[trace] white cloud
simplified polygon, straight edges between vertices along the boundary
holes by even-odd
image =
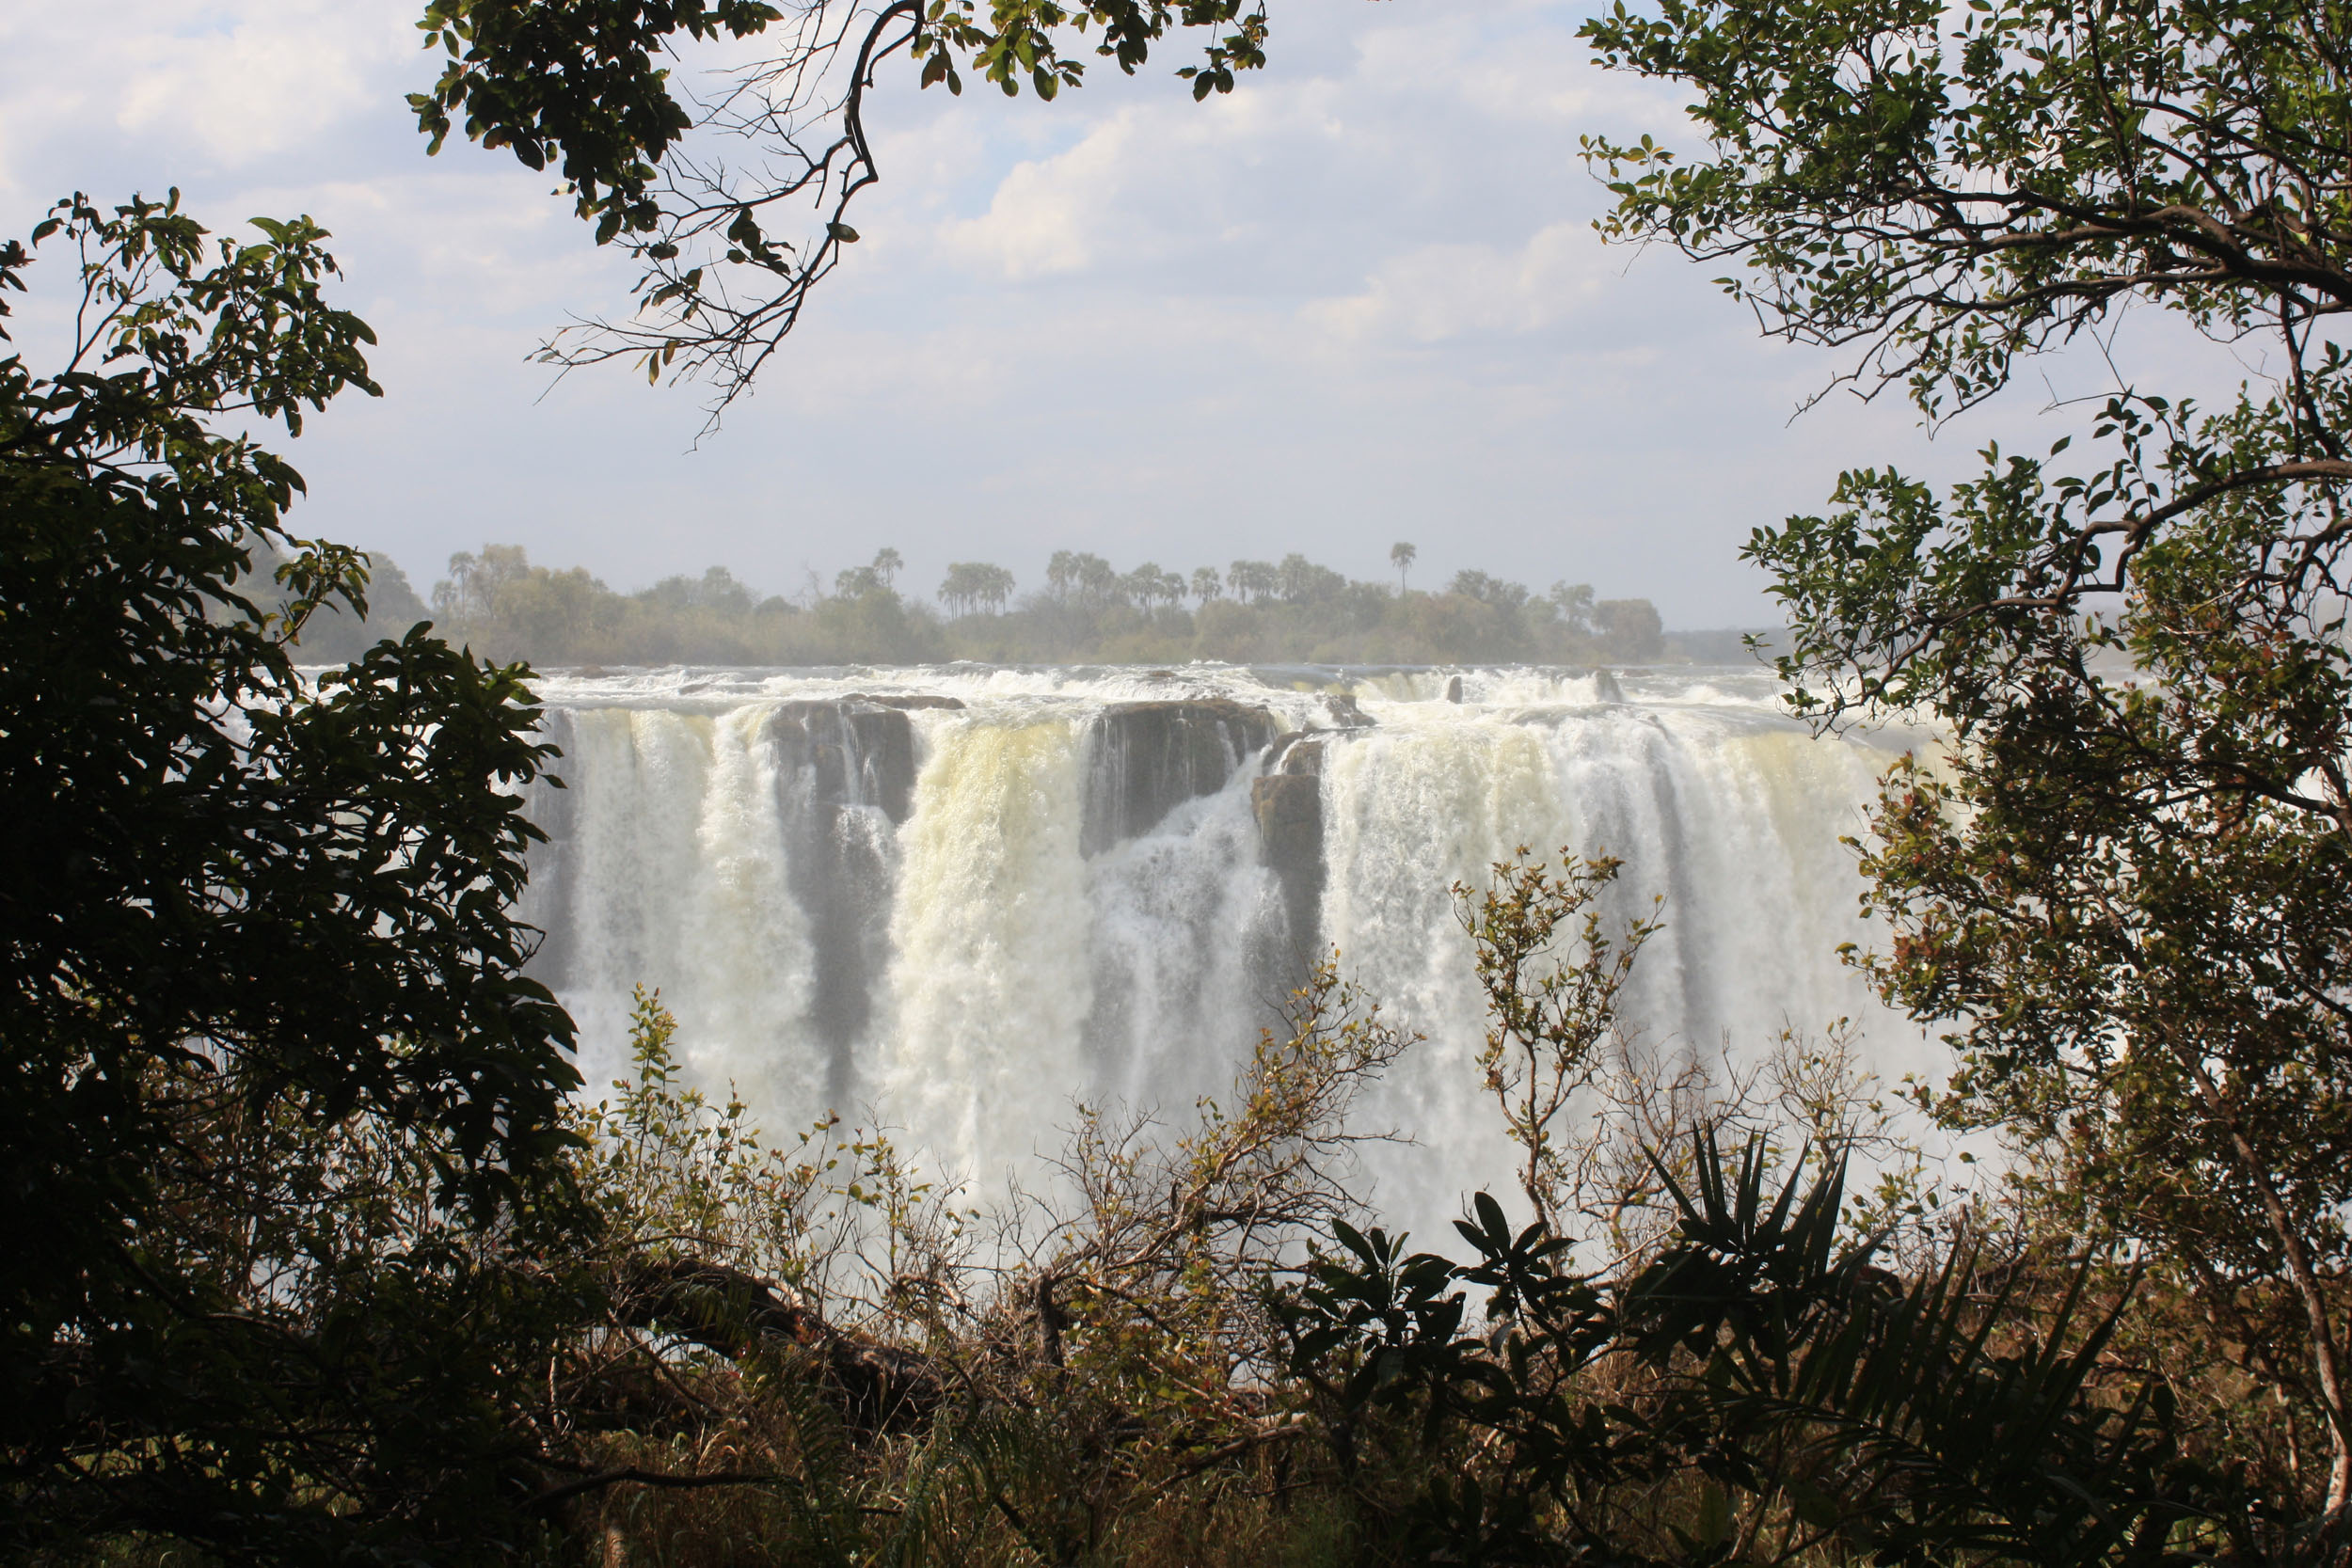
[[[91,8],[26,5],[0,26],[0,188],[24,191],[43,164],[78,162],[98,145],[143,150],[184,173],[192,163],[229,171],[312,148],[352,123],[398,106],[397,77],[420,57],[410,0],[249,0],[198,7],[183,0],[113,0],[98,26]]]
[[[1115,218],[1118,198],[1135,173],[1132,164],[1136,143],[1135,115],[1129,110],[1098,125],[1073,148],[1047,159],[1021,161],[1002,177],[986,214],[973,219],[948,219],[940,229],[940,245],[949,258],[992,265],[1006,278],[1019,280],[1082,270],[1093,261]]]
[[[1425,345],[1473,333],[1535,332],[1555,326],[1597,301],[1615,269],[1588,225],[1564,222],[1547,225],[1516,249],[1485,245],[1430,245],[1387,258],[1360,291],[1349,296],[1313,300],[1301,312],[1306,322],[1354,345],[1396,338]]]
[[[319,136],[368,108],[365,89],[395,55],[389,44],[405,41],[396,30],[353,28],[348,13],[314,2],[281,0],[218,30],[138,38],[119,56],[127,76],[117,101],[114,123],[129,135],[187,138],[222,164],[241,167]]]

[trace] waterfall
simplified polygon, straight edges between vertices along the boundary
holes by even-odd
[[[1814,1032],[1851,1017],[1887,1078],[1928,1065],[1920,1032],[1884,1011],[1836,953],[1861,939],[1850,836],[1906,733],[1817,737],[1780,713],[1772,683],[1750,671],[996,670],[954,666],[892,671],[558,673],[542,687],[564,784],[531,801],[550,840],[535,851],[525,914],[548,933],[535,968],[575,1011],[592,1089],[620,1070],[630,988],[654,985],[679,1018],[690,1068],[714,1090],[731,1085],[780,1132],[833,1110],[890,1124],[935,1170],[995,1189],[1057,1147],[1076,1101],[1184,1114],[1198,1096],[1220,1091],[1311,956],[1337,945],[1343,969],[1400,1024],[1426,1035],[1373,1100],[1372,1115],[1419,1142],[1374,1160],[1377,1200],[1425,1227],[1470,1185],[1502,1180],[1508,1159],[1472,1065],[1485,1027],[1468,943],[1451,893],[1520,847],[1617,855],[1627,866],[1606,899],[1613,918],[1658,913],[1665,927],[1642,956],[1627,1013],[1651,1041],[1708,1054],[1759,1050],[1786,1026]]]

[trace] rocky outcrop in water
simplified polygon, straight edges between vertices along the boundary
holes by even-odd
[[[1334,725],[1342,729],[1352,729],[1371,727],[1375,721],[1362,712],[1355,695],[1351,693],[1337,693],[1325,696],[1325,706]]]
[[[1178,805],[1223,788],[1243,758],[1271,743],[1280,728],[1269,710],[1223,699],[1123,703],[1107,707],[1096,720],[1090,732],[1081,848],[1089,857],[1150,831]]]

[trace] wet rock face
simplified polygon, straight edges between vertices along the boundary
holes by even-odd
[[[1281,752],[1275,770],[1252,782],[1252,802],[1266,864],[1273,870],[1281,891],[1289,935],[1289,973],[1283,979],[1284,990],[1303,982],[1308,969],[1320,955],[1320,902],[1325,886],[1324,832],[1321,792],[1325,740],[1298,737]]]
[[[548,836],[529,853],[530,882],[525,895],[524,915],[543,932],[531,962],[531,973],[551,986],[566,984],[574,956],[573,921],[564,917],[570,906],[576,876],[575,854],[576,810],[570,790],[556,785],[565,773],[565,758],[575,748],[575,726],[570,712],[552,708],[543,711],[537,738],[557,748],[558,754],[546,762],[547,773],[530,786],[525,798],[525,816]]]
[[[545,760],[543,777],[530,787],[527,797],[526,816],[552,841],[569,840],[574,831],[576,815],[570,792],[551,782],[564,778],[566,758],[577,749],[573,714],[561,708],[548,708],[542,711],[537,733],[539,741],[554,747],[557,754]]]
[[[852,1048],[869,1024],[871,981],[886,962],[892,889],[889,828],[904,821],[912,811],[916,754],[909,708],[962,706],[953,698],[854,695],[785,704],[769,720],[768,737],[775,747],[788,885],[809,918],[816,964],[812,1023],[834,1055],[836,1094],[849,1088]]]
[[[1279,728],[1269,711],[1222,699],[1127,703],[1105,709],[1091,727],[1081,850],[1090,856],[1149,831],[1179,804],[1223,788],[1242,758],[1270,743]]]
[[[779,766],[788,772],[812,771],[814,800],[823,805],[877,807],[895,824],[903,822],[911,812],[915,767],[913,735],[908,709],[962,706],[956,699],[932,697],[877,697],[854,694],[842,699],[795,702],[782,705],[770,721],[769,736],[778,749]]]

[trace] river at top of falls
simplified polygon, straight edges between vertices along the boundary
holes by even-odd
[[[1763,1051],[1780,1032],[1856,1020],[1870,1064],[1888,1080],[1931,1065],[1921,1032],[1883,1010],[1836,953],[1862,940],[1851,836],[1908,731],[1818,738],[1780,711],[1777,683],[1758,669],[1003,668],[955,665],[914,669],[554,671],[539,686],[564,789],[535,788],[529,807],[550,839],[534,850],[525,916],[548,933],[534,967],[575,1012],[592,1091],[623,1069],[631,988],[656,986],[677,1017],[688,1068],[713,1091],[734,1086],[772,1133],[790,1133],[830,1110],[889,1126],[931,1171],[997,1192],[1059,1147],[1075,1101],[1158,1110],[1173,1121],[1226,1085],[1311,957],[1328,950],[1393,1022],[1428,1037],[1391,1069],[1364,1116],[1416,1141],[1370,1157],[1367,1197],[1424,1233],[1472,1186],[1507,1181],[1508,1149],[1474,1064],[1485,1024],[1469,943],[1449,892],[1523,847],[1621,857],[1611,912],[1645,915],[1661,895],[1664,928],[1641,956],[1626,1016],[1651,1042],[1709,1054]]]

